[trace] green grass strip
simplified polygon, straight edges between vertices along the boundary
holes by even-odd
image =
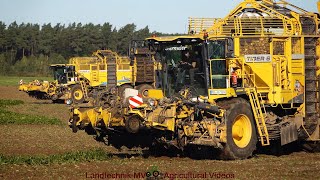
[[[23,104],[25,103],[21,100],[14,100],[0,99],[0,107],[3,107],[17,105]]]
[[[9,111],[5,109],[5,107],[15,105],[24,104],[24,102],[20,100],[8,100],[0,99],[0,123],[1,125],[14,124],[21,124],[19,125],[26,124],[37,124],[44,125],[42,124],[55,125],[63,125],[63,124],[59,119],[55,118],[51,118],[43,116],[30,115],[22,114],[14,112]]]
[[[106,152],[102,149],[97,149],[93,150],[83,151],[70,152],[62,154],[51,155],[43,156],[45,155],[29,156],[8,156],[0,155],[0,165],[11,164],[18,164],[39,165],[58,164],[67,163],[82,162],[101,161],[109,159],[112,156]]]
[[[17,86],[18,88],[19,84],[19,82],[22,78],[25,83],[26,83],[30,82],[36,79],[38,80],[42,80],[53,81],[53,78],[51,77],[26,77],[10,76],[0,76],[0,86]]]

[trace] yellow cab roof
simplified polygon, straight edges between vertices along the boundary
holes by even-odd
[[[148,40],[150,42],[166,44],[171,44],[171,43],[175,44],[179,44],[179,43],[183,44],[198,43],[202,42],[204,39],[199,36],[191,35],[180,35],[178,36],[168,36],[156,37],[152,37],[145,39]]]

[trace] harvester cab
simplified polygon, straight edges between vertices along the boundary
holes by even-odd
[[[54,64],[56,65],[51,65],[50,68],[52,69],[53,73],[54,81],[55,79],[58,83],[59,84],[67,84],[67,83],[75,80],[76,76],[75,67],[74,65],[62,64]]]
[[[60,99],[68,99],[69,97],[69,90],[68,86],[71,84],[75,84],[78,78],[76,73],[74,64],[53,64],[49,66],[52,71],[54,79],[54,82],[51,82],[51,84],[49,88],[47,93],[53,101],[56,101]]]
[[[184,36],[178,36],[176,37],[172,37],[150,38],[148,39],[150,47],[155,50],[157,59],[161,64],[161,69],[159,72],[159,78],[157,78],[157,83],[164,93],[165,96],[168,97],[175,95],[183,89],[188,88],[192,89],[193,96],[201,95],[205,95],[207,87],[207,64],[204,60],[203,45],[203,40],[199,38],[196,38]]]

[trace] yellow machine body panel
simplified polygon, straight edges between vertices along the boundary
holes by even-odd
[[[303,61],[304,57],[303,53],[304,49],[303,41],[304,37],[296,37],[274,38],[269,43],[270,38],[246,38],[238,37],[234,39],[234,46],[236,58],[226,58],[226,62],[229,67],[227,70],[229,74],[223,77],[227,83],[227,88],[230,87],[230,82],[232,78],[231,71],[236,68],[238,78],[243,79],[242,84],[238,86],[244,88],[249,87],[255,87],[259,93],[263,93],[268,95],[268,103],[276,105],[277,104],[295,103],[292,100],[303,93],[303,86],[305,83],[305,69]],[[217,99],[222,98],[224,94],[228,97],[235,95],[234,91],[227,90],[225,91],[220,89],[215,92],[212,89],[210,94],[209,92],[210,99]],[[213,81],[217,79],[215,78],[210,80]],[[294,49],[291,47],[296,47],[300,47]],[[250,43],[246,42],[250,39]],[[216,60],[212,59],[211,62]]]
[[[93,57],[75,57],[70,59],[68,64],[64,64],[64,66],[74,66],[75,70],[76,76],[82,77],[88,80],[90,84],[89,85],[93,87],[98,86],[108,86],[108,69],[110,73],[115,73],[116,85],[120,85],[129,83],[129,84],[133,83],[133,68],[130,64],[130,59],[127,57],[121,57],[116,53],[109,50],[99,50],[93,53]],[[76,79],[70,79],[71,81],[67,84],[74,84]],[[50,66],[58,66],[63,64],[56,64]],[[113,66],[114,68],[109,69]]]
[[[120,85],[124,84],[133,83],[133,75],[134,67],[130,65],[130,59],[127,57],[121,57],[117,63],[117,84]]]
[[[91,86],[99,86],[114,85],[131,84],[133,83],[133,68],[130,64],[130,59],[127,57],[118,55],[118,54],[110,50],[99,50],[93,53],[93,55],[97,57],[98,57],[99,61],[96,65],[91,66],[90,73],[91,76],[90,79]]]
[[[306,11],[285,1],[272,1],[264,0],[260,1],[246,0],[240,4],[224,18],[220,19],[188,19],[194,23],[189,26],[189,34],[193,37],[204,37],[209,46],[213,43],[220,43],[226,54],[220,57],[208,57],[210,68],[210,72],[214,72],[216,68],[224,67],[224,73],[211,73],[210,77],[211,85],[208,95],[209,102],[213,102],[219,99],[242,96],[249,97],[251,106],[258,125],[257,129],[265,128],[265,132],[258,132],[261,137],[268,137],[267,129],[264,123],[265,110],[264,106],[275,107],[274,111],[284,110],[296,111],[295,116],[304,117],[304,125],[302,125],[307,135],[315,134],[319,134],[319,122],[318,118],[320,105],[319,96],[320,43],[319,26],[320,19],[316,13]],[[202,26],[203,23],[212,21],[213,25],[209,27]],[[261,140],[261,142],[268,144],[268,140]],[[297,126],[302,126],[299,122]],[[235,89],[235,92],[229,89]]]

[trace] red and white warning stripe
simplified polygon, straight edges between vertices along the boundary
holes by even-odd
[[[129,103],[131,108],[135,108],[138,107],[143,104],[143,100],[141,95],[137,94],[139,95],[134,96],[130,98],[129,99]]]

